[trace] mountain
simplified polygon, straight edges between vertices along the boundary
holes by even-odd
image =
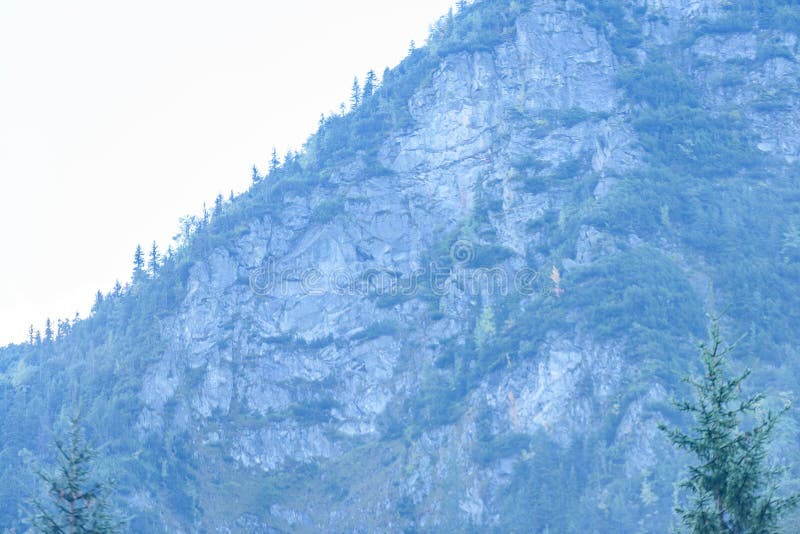
[[[306,145],[237,198],[221,202],[203,219],[188,219],[181,247],[162,261],[155,274],[135,271],[131,285],[99,297],[91,317],[63,327],[58,339],[0,349],[0,528],[20,527],[19,505],[35,486],[31,465],[52,460],[48,446],[79,397],[91,441],[102,446],[101,469],[117,479],[117,499],[133,517],[131,532],[668,532],[684,463],[657,429],[658,422],[685,423],[668,402],[688,389],[679,379],[697,368],[696,341],[705,337],[708,313],[724,313],[723,329],[730,340],[746,334],[735,352],[734,367],[755,369],[748,388],[767,391],[773,406],[795,397],[800,376],[800,211],[799,2],[788,0],[721,2],[717,0],[487,0],[468,4],[435,24],[428,45],[412,51],[355,110],[325,119]],[[792,410],[775,443],[775,460],[798,463],[798,411]]]

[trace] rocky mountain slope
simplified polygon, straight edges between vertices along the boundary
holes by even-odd
[[[706,312],[727,310],[723,326],[731,339],[745,333],[736,364],[755,367],[754,387],[767,388],[774,404],[796,393],[800,260],[798,56],[799,5],[790,1],[724,3],[714,0],[488,0],[467,5],[435,26],[429,43],[384,76],[380,87],[347,115],[328,117],[307,145],[247,191],[189,225],[181,248],[152,275],[135,273],[132,285],[99,298],[91,317],[66,328],[58,340],[0,350],[0,403],[6,415],[0,423],[0,528],[20,525],[16,507],[32,486],[31,463],[46,456],[50,427],[60,428],[75,396],[82,398],[92,439],[104,445],[105,469],[119,480],[118,493],[138,532],[453,532],[668,532],[682,463],[655,427],[660,420],[679,421],[668,400],[684,390],[679,377],[695,369],[695,341],[705,335]],[[797,461],[798,427],[792,418],[780,432],[777,457]]]

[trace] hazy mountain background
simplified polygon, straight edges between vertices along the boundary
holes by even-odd
[[[35,485],[30,465],[50,459],[51,429],[62,429],[75,398],[81,397],[91,440],[102,445],[104,471],[118,479],[118,499],[133,517],[132,532],[453,532],[668,532],[683,464],[655,426],[661,421],[682,423],[668,401],[686,390],[679,377],[697,368],[695,341],[704,337],[708,311],[726,311],[722,329],[731,340],[746,333],[736,353],[735,367],[754,367],[750,388],[767,390],[773,407],[796,395],[800,253],[798,59],[800,3],[782,0],[728,3],[711,0],[614,1],[487,0],[464,5],[435,25],[430,39],[368,90],[360,88],[349,112],[327,116],[300,152],[283,159],[242,195],[219,200],[203,217],[186,219],[181,248],[134,272],[131,284],[100,295],[89,319],[53,325],[54,335],[0,350],[0,437],[0,527],[19,526],[17,507]],[[774,459],[796,464],[800,429],[794,409],[777,436]],[[787,473],[787,488],[797,488],[796,473]]]

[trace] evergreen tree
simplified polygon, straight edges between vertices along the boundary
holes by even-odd
[[[283,167],[287,172],[291,173],[298,172],[300,169],[297,154],[291,150],[288,150],[284,158]]]
[[[214,207],[213,211],[213,215],[215,218],[221,215],[222,214],[223,204],[224,200],[222,194],[218,194],[218,195],[215,199]]]
[[[45,323],[44,338],[45,342],[49,343],[53,343],[54,332],[53,332],[51,320],[48,318]]]
[[[270,162],[269,171],[270,175],[277,171],[280,165],[280,162],[278,157],[276,148],[273,146]]]
[[[115,284],[113,290],[113,295],[116,297],[120,296],[122,292],[122,287],[118,279],[117,281],[116,279]]]
[[[63,320],[59,319],[57,322],[57,328],[56,339],[60,340],[68,336],[71,330],[69,318]]]
[[[36,345],[41,345],[42,341],[42,338],[40,330],[37,329],[35,333],[34,339]]]
[[[94,312],[98,311],[103,302],[104,299],[103,294],[100,290],[98,290],[95,297],[95,302],[92,308],[93,313]]]
[[[134,263],[134,269],[133,274],[134,280],[142,274],[144,270],[144,266],[145,262],[144,258],[144,254],[141,246],[137,244],[137,247],[135,251],[133,263]]]
[[[34,346],[35,342],[34,327],[31,323],[28,333],[29,337],[29,344]]]
[[[454,13],[452,7],[451,7],[448,12],[446,19],[445,34],[449,36],[453,33],[455,26],[455,20]]]
[[[158,250],[157,243],[154,241],[152,244],[151,249],[149,254],[149,258],[148,271],[151,276],[155,277],[158,271],[159,267],[160,256]]]
[[[356,77],[354,80],[351,93],[351,97],[350,101],[351,105],[351,110],[357,110],[361,103],[361,90],[358,78]]]
[[[457,6],[457,10],[459,13],[463,12],[466,7],[467,3],[466,0],[458,0],[456,6]]]
[[[259,175],[259,171],[256,165],[254,164],[252,168],[252,181],[255,185],[261,181],[261,176]]]
[[[376,76],[374,71],[370,70],[367,74],[366,79],[364,84],[362,102],[363,102],[370,98],[373,94],[375,89],[376,81]]]
[[[38,473],[45,485],[48,497],[47,501],[36,499],[31,502],[29,521],[35,532],[49,534],[105,534],[121,532],[126,522],[115,515],[108,502],[109,487],[107,483],[97,481],[92,473],[93,463],[96,457],[96,451],[85,442],[80,424],[80,414],[71,418],[68,438],[66,444],[58,439],[55,444],[58,457],[58,466],[51,472],[42,471]]]
[[[781,252],[784,256],[784,261],[800,259],[800,226],[795,222],[791,222],[785,234],[784,232]]]
[[[694,400],[676,402],[677,409],[693,416],[695,424],[689,434],[675,428],[660,427],[677,448],[688,451],[696,460],[689,467],[689,477],[680,483],[690,494],[690,505],[676,509],[686,527],[695,534],[743,534],[750,533],[767,534],[777,532],[779,519],[800,502],[800,495],[777,497],[777,476],[783,471],[767,466],[766,459],[772,434],[780,418],[788,407],[777,413],[771,412],[757,419],[753,417],[764,398],[763,393],[744,398],[740,397],[741,386],[750,374],[749,370],[733,378],[725,378],[728,355],[735,346],[723,347],[718,322],[715,318],[710,331],[710,344],[700,344],[701,356],[704,372],[702,377],[687,378],[686,382],[694,388]],[[756,419],[750,429],[742,428],[743,420]]]

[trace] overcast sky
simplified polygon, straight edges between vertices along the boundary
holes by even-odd
[[[212,0],[0,0],[0,301],[0,345],[24,340],[30,323],[41,329],[45,319],[87,314],[97,290],[109,291],[117,279],[128,280],[134,246],[158,241],[164,249],[177,232],[179,216],[201,212],[203,202],[211,203],[217,194],[247,189],[253,163],[265,169],[273,144],[281,152],[298,147],[315,128],[321,113],[330,113],[348,98],[353,77],[372,69],[379,73],[402,60],[412,39],[423,43],[429,25],[453,3],[448,0],[296,0],[290,1]]]

